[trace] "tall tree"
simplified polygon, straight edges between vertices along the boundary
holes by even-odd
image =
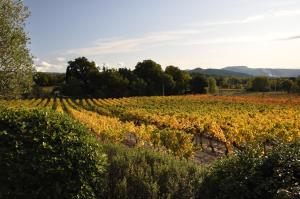
[[[209,77],[208,80],[208,92],[211,94],[215,94],[217,91],[217,87],[215,78],[211,77]]]
[[[96,96],[99,97],[108,97],[112,98],[125,97],[129,95],[129,91],[128,87],[129,83],[129,80],[125,77],[118,71],[114,69],[109,69],[102,72],[99,77],[98,86],[101,91],[103,95],[104,96]]]
[[[201,75],[197,75],[193,77],[190,81],[190,88],[193,93],[206,93],[206,88],[208,84],[207,81],[207,79]]]
[[[0,0],[0,96],[5,97],[19,97],[22,95],[30,92],[33,82],[33,76],[34,70],[32,56],[27,46],[29,39],[24,29],[26,20],[30,14],[27,8],[23,4],[23,0]]]
[[[140,78],[129,69],[125,68],[119,68],[118,71],[121,75],[129,81],[129,83],[127,88],[128,90],[129,96],[139,96],[146,95],[146,93],[147,83],[141,78]]]
[[[167,66],[165,70],[165,73],[171,76],[172,76],[173,79],[175,83],[175,85],[173,89],[171,94],[184,94],[187,89],[190,78],[191,79],[190,75],[186,72],[185,71],[181,71],[178,67],[172,66]]]
[[[173,93],[176,83],[173,79],[173,77],[171,75],[164,73],[162,75],[162,95],[169,95],[173,94]]]
[[[255,77],[252,81],[252,85],[251,90],[256,91],[263,91],[261,92],[269,91],[270,89],[270,82],[268,78],[269,77]]]
[[[165,78],[164,79],[163,72],[161,67],[162,66],[151,60],[144,60],[143,62],[139,62],[136,66],[134,72],[137,76],[145,81],[147,86],[145,94],[148,95],[163,95],[163,90],[164,86],[163,86]]]
[[[300,92],[300,76],[298,76],[296,80],[296,81],[298,92]]]
[[[74,90],[65,89],[65,93],[72,95],[83,95],[92,94],[95,88],[94,87],[95,85],[93,80],[96,80],[98,75],[99,75],[99,72],[94,61],[90,62],[87,58],[83,57],[78,57],[80,58],[77,58],[73,61],[69,61],[68,64],[69,64],[66,71],[66,88],[70,88],[73,87],[76,91],[74,94]]]
[[[297,88],[297,83],[289,79],[287,79],[281,83],[283,84],[281,85],[283,90],[289,93],[290,93],[297,90],[298,86]]]

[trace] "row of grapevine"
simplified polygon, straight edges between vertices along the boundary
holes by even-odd
[[[68,113],[74,118],[86,125],[92,131],[98,135],[103,141],[117,142],[121,142],[127,145],[135,146],[152,147],[158,150],[166,151],[180,157],[185,157],[187,158],[194,154],[194,148],[192,142],[192,137],[185,133],[181,131],[177,131],[166,129],[162,131],[157,129],[154,125],[136,125],[132,122],[123,122],[118,118],[101,115],[95,112],[86,110],[80,107],[79,104],[84,106],[88,106],[88,100],[80,100],[62,99],[62,102]]]
[[[138,124],[140,123],[153,124],[161,128],[170,128],[184,131],[190,133],[201,135],[206,135],[224,143],[239,146],[241,146],[248,142],[266,142],[279,140],[286,141],[291,141],[300,137],[300,113],[299,106],[286,106],[280,105],[276,106],[268,104],[267,105],[253,104],[246,105],[244,103],[221,101],[208,100],[208,97],[204,100],[194,99],[197,97],[172,97],[166,98],[154,97],[141,99],[137,98],[119,99],[118,103],[114,102],[114,105],[110,105],[102,100],[91,100],[90,106],[94,106],[99,107],[101,112],[111,114],[124,119],[134,121]],[[126,103],[122,103],[122,100],[126,100]],[[132,104],[127,100],[132,100]]]
[[[28,108],[45,108],[52,109],[61,113],[67,113],[84,124],[104,140],[127,143],[127,145],[146,146],[167,150],[177,155],[188,154],[198,148],[192,146],[193,142],[203,148],[203,144],[210,147],[214,150],[213,141],[225,146],[226,152],[230,152],[235,148],[243,148],[245,144],[250,142],[261,143],[274,143],[278,141],[290,142],[300,137],[300,98],[296,97],[292,99],[283,97],[273,98],[269,96],[263,97],[252,96],[248,97],[243,96],[219,97],[205,95],[197,96],[189,96],[153,97],[136,97],[116,99],[78,99],[74,100],[61,98],[0,101],[1,105],[7,106],[15,108],[21,107]]]

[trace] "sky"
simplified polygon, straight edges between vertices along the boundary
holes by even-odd
[[[38,71],[55,72],[65,72],[68,61],[73,60],[78,57],[84,56],[98,65],[112,68],[125,67],[133,69],[138,62],[148,59],[154,60],[164,68],[169,65],[177,66],[182,69],[191,69],[196,67],[207,68],[221,68],[227,66],[243,66],[269,68],[300,68],[300,0],[24,0],[24,4],[29,7],[31,14],[27,21],[26,29],[31,39],[29,47],[34,57],[36,67]]]

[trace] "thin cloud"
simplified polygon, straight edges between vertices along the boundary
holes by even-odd
[[[65,62],[66,60],[66,58],[64,57],[57,57],[56,60],[60,62]]]
[[[240,24],[252,23],[253,22],[262,20],[267,17],[265,16],[267,15],[256,15],[254,16],[248,17],[243,19],[237,20],[228,20],[224,21],[210,22],[206,23],[198,24],[198,26],[212,26],[223,25]],[[192,27],[194,25],[194,26],[196,25],[197,27],[197,24],[193,24],[192,23]]]
[[[285,40],[300,39],[300,35],[291,37],[286,37],[286,34],[278,33],[277,34],[271,33],[272,34],[268,34],[260,35],[262,34],[250,35],[246,35],[230,37],[218,37],[209,39],[197,40],[188,40],[182,43],[182,42],[175,43],[174,45],[183,46],[203,45],[215,44],[219,44],[238,43],[256,43],[271,42],[281,40]],[[277,39],[280,38],[282,39]]]
[[[190,24],[188,30],[180,30],[160,32],[155,32],[136,37],[130,38],[113,38],[99,39],[94,42],[91,46],[87,47],[78,48],[67,50],[64,54],[65,56],[72,55],[90,56],[101,55],[113,54],[128,53],[134,52],[141,51],[150,47],[162,45],[172,44],[192,45],[199,44],[232,43],[238,43],[262,41],[278,40],[279,37],[276,38],[272,36],[265,37],[259,36],[247,36],[228,38],[220,38],[202,41],[197,40],[189,41],[194,35],[198,35],[209,30],[209,27],[229,25],[235,25],[253,23],[258,22],[269,19],[281,17],[295,16],[300,15],[300,9],[296,9],[294,10],[286,10],[270,11],[260,15],[255,15],[240,19],[220,21],[203,23],[196,23]],[[286,38],[286,40],[298,39],[298,37],[292,37],[290,38]]]
[[[287,40],[285,41],[289,40],[293,40],[300,39],[300,35],[295,35],[297,36],[292,36],[284,38],[278,39],[276,40],[282,40],[280,41],[284,40],[282,41]]]
[[[273,13],[273,15],[277,17],[292,16],[296,16],[300,15],[300,9],[296,9],[298,10],[284,10],[278,11]]]
[[[178,45],[188,46],[199,45],[219,44],[236,43],[245,43],[262,42],[266,41],[271,40],[271,39],[267,37],[255,36],[242,36],[238,37],[223,37],[213,38],[209,40],[195,40],[187,41],[184,43],[178,43]]]
[[[73,54],[86,56],[97,55],[109,54],[120,53],[125,53],[139,51],[143,50],[146,47],[159,45],[168,43],[169,42],[178,40],[183,39],[191,35],[198,34],[202,32],[196,29],[191,29],[189,30],[168,31],[164,32],[156,32],[148,34],[135,38],[124,39],[120,38],[104,39],[97,40],[94,45],[90,47],[73,49],[67,51],[66,54]]]
[[[229,20],[217,21],[213,22],[195,23],[191,23],[190,26],[193,27],[200,27],[213,26],[226,25],[245,24],[257,22],[262,21],[268,19],[282,17],[289,17],[296,16],[300,15],[300,9],[295,9],[293,10],[285,10],[269,11],[264,14],[250,16],[242,19]]]

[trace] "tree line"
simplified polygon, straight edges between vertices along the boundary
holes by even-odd
[[[213,77],[207,78],[201,75],[192,75],[185,71],[181,70],[177,67],[173,66],[167,66],[164,71],[161,66],[161,65],[151,60],[146,60],[137,63],[137,64],[133,70],[127,68],[111,69],[104,67],[101,68],[96,66],[95,62],[91,61],[84,57],[80,57],[68,62],[64,80],[61,78],[63,74],[55,74],[37,73],[34,78],[37,85],[42,86],[55,86],[60,85],[60,90],[63,95],[71,96],[84,97],[116,98],[120,97],[137,96],[151,96],[174,95],[186,94],[191,92],[196,93],[206,93],[209,87],[208,91],[212,93],[216,91],[216,81]]]
[[[250,91],[266,92],[271,91],[299,92],[300,84],[300,78],[281,78],[259,77],[233,77],[211,76],[195,73],[190,73],[187,71],[181,70],[177,67],[173,66],[167,66],[163,71],[161,65],[151,60],[146,60],[137,63],[133,70],[127,68],[109,69],[105,67],[100,68],[96,66],[95,62],[91,61],[84,57],[80,57],[68,62],[66,74],[52,73],[36,73],[34,80],[39,87],[44,86],[53,86],[57,88],[62,95],[78,97],[88,97],[111,98],[115,98],[133,96],[152,96],[175,95],[204,93],[217,94],[219,90],[234,89],[232,90],[240,89]]]

